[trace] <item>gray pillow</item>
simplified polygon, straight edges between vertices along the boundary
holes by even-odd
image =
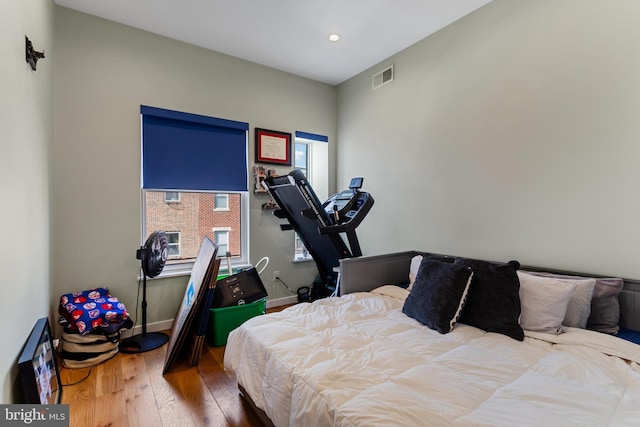
[[[473,273],[470,267],[437,260],[425,257],[420,264],[413,287],[406,299],[403,308],[404,313],[425,325],[443,334],[451,331],[460,314],[465,301]]]
[[[566,280],[576,284],[573,296],[569,302],[563,324],[565,326],[585,329],[587,325],[591,312],[591,302],[596,283],[595,279],[578,280],[566,279],[558,279],[561,280]]]
[[[595,331],[612,334],[616,334],[619,330],[620,310],[619,299],[619,295],[623,288],[624,284],[623,279],[619,278],[599,278],[595,278],[595,285],[591,301],[591,312],[587,322],[586,328]],[[545,277],[552,277],[568,279],[590,279],[590,277],[557,274],[548,272],[528,271],[528,273]]]

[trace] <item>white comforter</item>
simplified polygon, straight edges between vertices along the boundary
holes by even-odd
[[[406,292],[396,287],[383,287],[369,293],[358,293],[296,305],[281,312],[253,318],[230,334],[224,358],[225,367],[233,372],[259,408],[263,409],[276,426],[510,426],[640,426],[640,346],[600,333],[570,328],[560,336],[528,332],[523,342],[458,323],[450,334],[441,335],[403,314],[402,307]]]

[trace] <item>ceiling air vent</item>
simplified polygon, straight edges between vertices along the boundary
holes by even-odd
[[[393,82],[394,78],[393,65],[388,67],[373,75],[373,89],[376,89],[386,84]]]

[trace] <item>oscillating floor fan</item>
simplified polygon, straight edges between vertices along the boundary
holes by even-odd
[[[141,305],[142,313],[142,334],[128,338],[120,342],[120,351],[127,353],[140,353],[155,349],[165,344],[169,338],[167,334],[157,332],[151,333],[147,333],[147,312],[146,289],[146,277],[152,278],[158,276],[162,271],[165,265],[168,254],[168,240],[164,231],[155,231],[149,236],[144,245],[136,251],[136,258],[141,260],[141,266],[143,274],[143,296]]]

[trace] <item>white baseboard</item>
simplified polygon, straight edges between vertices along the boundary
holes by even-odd
[[[152,323],[147,325],[147,332],[158,332],[172,329],[173,319],[168,320]],[[121,334],[121,338],[128,338],[142,333],[142,325],[137,325],[132,329],[122,330]]]
[[[270,308],[286,305],[298,303],[297,295],[285,297],[271,300],[267,300],[266,308]],[[172,329],[173,319],[172,319],[162,321],[153,323],[147,325],[147,332],[158,332]],[[126,338],[137,335],[142,333],[142,325],[137,325],[132,329],[122,330],[121,334],[121,338]]]
[[[270,308],[277,307],[285,305],[294,304],[298,302],[297,295],[293,295],[291,296],[285,297],[271,300],[267,300],[266,308]]]

